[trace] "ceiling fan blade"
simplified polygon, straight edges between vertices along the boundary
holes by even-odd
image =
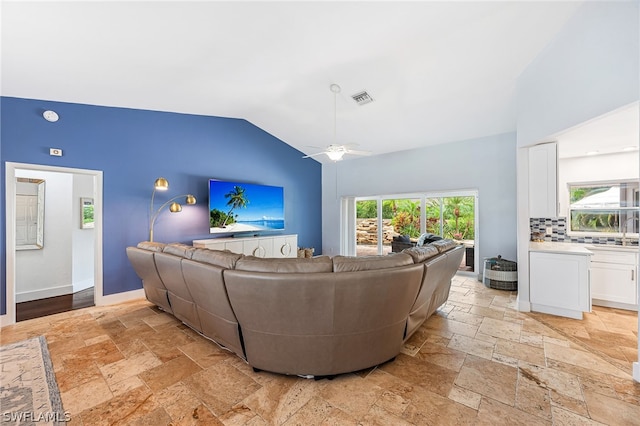
[[[350,150],[348,150],[347,149],[346,154],[359,155],[363,156],[367,156],[373,154],[369,151]]]
[[[325,152],[321,152],[319,153],[311,154],[303,156],[302,158],[310,158],[321,155],[325,154]]]

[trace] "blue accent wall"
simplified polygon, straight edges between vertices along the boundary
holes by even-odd
[[[126,247],[148,239],[149,205],[155,179],[162,176],[170,182],[169,192],[156,192],[156,206],[177,195],[192,193],[198,200],[197,206],[184,206],[181,214],[160,213],[154,228],[154,241],[191,243],[193,239],[210,238],[208,223],[208,178],[224,179],[284,187],[286,221],[284,234],[298,234],[299,246],[316,247],[316,254],[321,253],[321,164],[314,160],[302,158],[302,153],[245,120],[26,99],[1,97],[0,163],[3,183],[6,162],[15,162],[103,171],[103,283],[105,295],[140,289],[141,283],[128,262],[125,251]],[[1,184],[0,200],[1,315],[6,313],[5,184]],[[47,108],[56,111],[61,118],[55,123],[47,122],[41,115]],[[61,148],[64,155],[60,157],[49,156],[49,148]]]

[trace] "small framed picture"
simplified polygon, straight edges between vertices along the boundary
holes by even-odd
[[[94,202],[93,198],[81,198],[81,229],[93,229],[95,224],[94,219]]]

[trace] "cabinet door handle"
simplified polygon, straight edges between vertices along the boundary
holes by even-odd
[[[631,273],[631,281],[634,281],[634,272],[635,272],[632,268]]]
[[[288,243],[287,243],[281,247],[281,251],[280,249],[282,255],[287,256],[291,253],[291,245]]]

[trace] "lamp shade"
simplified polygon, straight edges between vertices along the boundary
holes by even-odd
[[[191,205],[195,205],[196,203],[196,199],[194,195],[188,194],[185,201],[187,205],[188,204]]]
[[[155,189],[157,190],[164,191],[168,190],[169,186],[169,185],[168,181],[164,178],[162,177],[158,177],[160,178],[157,178],[154,184]]]
[[[172,202],[169,208],[170,212],[175,213],[180,212],[182,211],[182,207],[179,203],[175,202]]]

